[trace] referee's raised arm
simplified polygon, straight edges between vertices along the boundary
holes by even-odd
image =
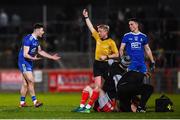
[[[87,9],[84,9],[83,11],[83,15],[86,23],[88,27],[92,34],[95,30],[96,31],[92,24],[92,23],[89,18]]]

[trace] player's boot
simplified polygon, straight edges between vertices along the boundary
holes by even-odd
[[[28,107],[28,106],[24,101],[24,103],[19,105],[19,107]]]
[[[90,113],[91,112],[91,108],[88,109],[88,108],[83,109],[85,110],[79,111],[85,113]]]
[[[84,110],[86,108],[84,107],[78,107],[74,109],[70,112],[80,112]]]
[[[43,105],[43,103],[39,101],[37,101],[34,105],[35,107],[39,107]]]

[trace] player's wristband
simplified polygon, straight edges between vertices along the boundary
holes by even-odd
[[[90,17],[84,17],[86,19]]]

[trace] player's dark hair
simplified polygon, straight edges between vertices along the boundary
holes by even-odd
[[[133,21],[137,23],[139,23],[139,20],[136,18],[130,18],[129,17],[128,22],[131,21]]]
[[[43,24],[39,23],[35,23],[33,26],[34,31],[35,29],[44,28]]]

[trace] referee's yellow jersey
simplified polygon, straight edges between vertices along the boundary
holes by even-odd
[[[105,40],[101,40],[97,31],[96,31],[92,33],[92,35],[96,41],[96,47],[95,56],[95,60],[102,61],[100,58],[101,56],[105,56],[114,54],[118,54],[118,50],[116,45],[114,41],[115,40],[113,40],[110,38],[109,38]]]

